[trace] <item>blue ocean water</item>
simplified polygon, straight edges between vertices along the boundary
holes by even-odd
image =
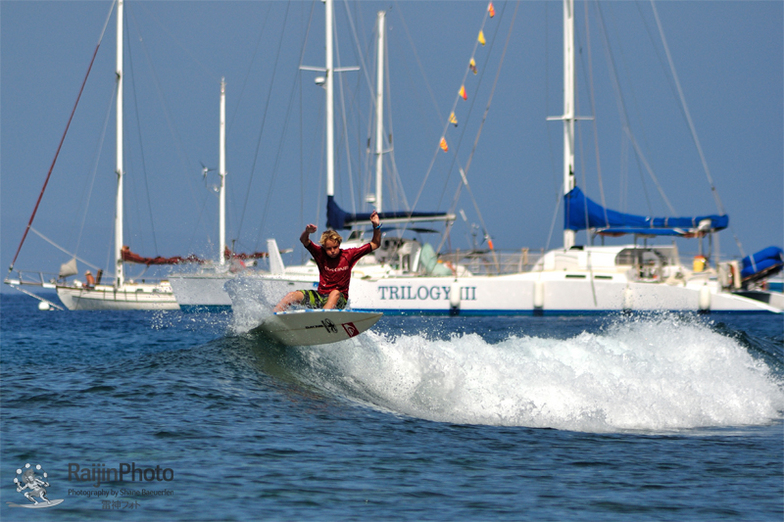
[[[784,515],[784,326],[781,317],[748,315],[650,315],[548,318],[384,317],[372,331],[347,343],[309,348],[284,348],[247,333],[260,314],[252,309],[223,314],[164,312],[41,312],[30,297],[3,294],[0,300],[0,354],[2,364],[0,517],[4,520],[618,520],[781,520]],[[51,508],[25,509],[7,504],[30,504],[13,482],[28,463],[47,484],[46,496],[64,501]]]

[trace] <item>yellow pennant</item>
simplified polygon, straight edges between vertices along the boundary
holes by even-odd
[[[440,148],[445,152],[449,151],[448,150],[448,146],[446,141],[444,137],[442,137],[440,141]]]
[[[470,70],[474,73],[472,74],[477,74],[477,69],[475,60],[472,57],[469,64],[469,66]]]
[[[486,42],[485,37],[482,30],[480,30],[478,38],[479,43],[484,46]]]
[[[458,122],[457,120],[454,112],[450,113],[449,122],[453,124],[456,128],[458,126]]]
[[[488,11],[489,15],[491,18],[494,17],[495,13],[495,10],[492,2],[490,2],[488,6]]]
[[[467,100],[467,93],[464,86],[461,86],[460,90],[459,91],[459,96],[463,98],[465,100]]]

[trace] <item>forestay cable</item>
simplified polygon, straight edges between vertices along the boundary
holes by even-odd
[[[74,115],[93,65],[99,48],[103,38],[116,2],[113,2],[111,6],[104,25],[101,31],[100,36],[81,86],[75,103],[68,120],[63,134],[59,143],[54,157],[46,177],[45,181],[35,205],[27,226],[24,232],[9,269],[9,273],[12,271],[24,242],[31,227],[44,193],[49,181]]]

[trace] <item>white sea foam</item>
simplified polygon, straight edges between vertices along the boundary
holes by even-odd
[[[227,282],[224,287],[232,301],[233,318],[229,329],[235,334],[245,333],[259,325],[263,319],[271,315],[274,307],[278,301],[285,293],[281,293],[280,286],[259,279],[239,276]]]
[[[669,316],[619,321],[597,333],[583,333],[567,340],[513,336],[497,344],[490,344],[477,334],[457,335],[448,340],[431,340],[423,335],[404,335],[392,338],[371,332],[357,340],[334,346],[301,350],[309,365],[301,377],[320,387],[379,408],[419,418],[455,423],[544,427],[593,432],[629,430],[657,431],[690,428],[763,424],[782,417],[784,406],[784,384],[763,361],[753,358],[737,340],[727,337],[696,321],[685,321]]]

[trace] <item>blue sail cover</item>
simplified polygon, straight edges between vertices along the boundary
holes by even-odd
[[[333,196],[328,196],[327,209],[327,227],[336,230],[345,229],[349,229],[352,225],[363,222],[369,222],[371,213],[362,213],[352,214],[341,209],[335,201]],[[391,211],[389,212],[382,212],[378,214],[382,221],[394,222],[415,221],[444,221],[454,219],[454,216],[446,213],[430,212]]]
[[[742,280],[758,274],[771,275],[784,267],[784,251],[781,247],[770,246],[752,255],[742,259],[741,275]]]
[[[623,213],[605,208],[584,195],[580,188],[576,187],[565,196],[565,215],[564,228],[576,231],[588,229],[596,229],[600,234],[615,235],[627,234],[680,236],[685,237],[690,237],[700,234],[722,230],[728,226],[729,219],[727,215],[709,215],[693,217],[656,217],[640,216]]]

